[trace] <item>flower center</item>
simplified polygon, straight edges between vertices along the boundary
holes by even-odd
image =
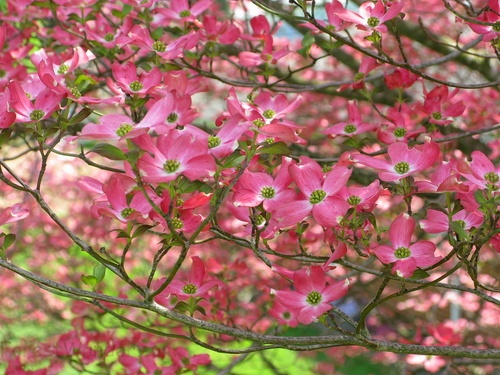
[[[465,221],[461,220],[457,220],[453,222],[457,222],[462,228],[465,228],[466,224]]]
[[[183,221],[179,218],[173,218],[171,222],[172,222],[173,227],[178,230],[183,228]]]
[[[309,201],[312,204],[317,204],[324,200],[325,196],[326,198],[326,192],[323,190],[319,189],[314,191],[313,191],[310,196]]]
[[[257,226],[259,227],[265,224],[266,221],[263,215],[258,214],[254,216],[254,221],[256,225]]]
[[[348,134],[354,133],[357,129],[357,127],[353,124],[349,124],[344,127],[344,132]]]
[[[355,206],[359,204],[361,202],[361,198],[358,196],[351,195],[347,200],[347,201],[351,206]]]
[[[128,134],[133,128],[132,124],[124,123],[119,126],[120,127],[116,130],[116,134],[121,137],[122,137]]]
[[[115,37],[114,34],[110,33],[108,33],[104,36],[104,40],[109,41],[107,42],[113,41]]]
[[[492,29],[496,32],[500,32],[500,22],[496,22],[492,27]]]
[[[262,128],[265,124],[264,120],[263,120],[259,118],[254,120],[253,119],[253,124],[258,128]]]
[[[494,184],[499,182],[500,178],[498,174],[494,172],[488,172],[484,175],[484,179]]]
[[[403,161],[398,163],[394,166],[394,169],[397,173],[402,174],[408,173],[410,169],[410,165],[406,162]]]
[[[264,61],[268,62],[272,61],[273,57],[272,54],[267,53],[262,56],[262,57]]]
[[[410,257],[411,253],[411,252],[408,248],[404,247],[400,247],[396,249],[394,253],[394,256],[399,259],[402,259]]]
[[[165,52],[166,48],[166,44],[164,42],[160,41],[155,41],[152,46],[152,48],[156,51],[162,53],[160,52]]]
[[[179,15],[182,18],[189,17],[191,14],[190,10],[184,10],[180,12]]]
[[[395,137],[399,138],[403,137],[406,133],[407,132],[406,129],[402,128],[403,127],[399,127],[395,129],[394,132]]]
[[[191,284],[186,284],[182,289],[182,291],[186,294],[195,294],[197,291],[197,287],[195,285]]]
[[[124,218],[128,218],[134,211],[135,213],[135,209],[133,208],[127,207],[129,208],[126,208],[121,211],[121,216]]]
[[[167,173],[173,173],[178,170],[181,164],[180,163],[180,162],[174,159],[169,159],[171,160],[168,160],[164,163],[163,168]]]
[[[331,171],[332,171],[333,167],[330,165],[324,165],[322,168],[323,173],[327,173]]]
[[[0,69],[0,78],[1,78],[5,77],[7,73],[6,70]]]
[[[265,198],[269,199],[274,197],[276,193],[274,188],[269,186],[267,186],[262,188],[260,194]]]
[[[374,17],[369,17],[367,21],[367,25],[372,28],[376,27],[380,24],[380,20],[378,18]]]
[[[325,27],[328,31],[333,32],[337,31],[336,30],[336,27],[333,25],[330,24]]]
[[[30,114],[30,116],[31,120],[35,121],[39,121],[40,120],[45,116],[45,112],[44,111],[39,109],[34,109]]]
[[[62,64],[58,69],[57,73],[59,74],[63,74],[67,73],[67,72],[69,68],[66,64]]]
[[[263,116],[268,119],[272,119],[275,115],[275,111],[271,109],[268,109],[263,112]]]
[[[437,120],[441,120],[442,118],[442,114],[439,112],[433,112],[432,115],[433,119]]]
[[[306,302],[310,304],[311,305],[317,305],[321,302],[322,298],[322,294],[316,291],[312,291],[307,295]]]
[[[132,82],[131,82],[129,86],[130,89],[135,92],[141,90],[143,88],[143,84],[140,82],[136,80]]]
[[[209,148],[213,148],[218,146],[221,144],[221,140],[220,138],[216,136],[210,135],[208,138],[208,146]]]
[[[364,79],[365,75],[364,73],[360,72],[359,72],[354,76],[354,80],[357,81],[359,81],[363,79]]]
[[[77,87],[74,87],[70,89],[71,92],[74,97],[78,99],[82,96],[80,92]]]
[[[167,117],[167,121],[170,123],[173,123],[177,121],[178,119],[178,115],[174,112],[173,112]]]

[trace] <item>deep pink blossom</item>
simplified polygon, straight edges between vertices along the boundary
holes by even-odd
[[[458,162],[457,167],[459,173],[469,181],[478,189],[488,189],[496,193],[500,192],[500,166],[496,167],[490,159],[485,154],[480,151],[475,151],[471,153],[472,161],[462,160]]]
[[[312,266],[312,267],[294,272],[293,277],[293,281],[294,291],[290,291],[272,290],[271,293],[275,295],[277,302],[290,309],[297,314],[297,321],[302,324],[309,324],[315,321],[319,317],[332,308],[331,302],[342,298],[347,292],[348,280],[341,281],[330,283],[325,274],[325,270],[320,266]]]
[[[420,225],[423,230],[428,233],[440,233],[447,232],[450,227],[450,221],[448,216],[444,212],[431,209],[427,210],[427,220],[420,220]],[[455,222],[459,222],[463,229],[467,231],[473,227],[477,228],[483,223],[483,216],[475,212],[469,212],[465,210],[461,210],[453,215],[451,221]]]
[[[386,6],[382,0],[377,0],[376,4],[370,1],[361,4],[359,8],[359,14],[355,12],[342,8],[337,11],[337,16],[344,20],[355,24],[358,29],[367,31],[376,30],[380,32],[387,32],[387,27],[384,23],[398,16],[404,5],[404,0],[397,2],[393,2],[391,6],[386,7]]]
[[[306,158],[302,158],[302,164],[293,164],[288,168],[293,180],[301,192],[301,195],[295,200],[287,203],[276,208],[273,213],[273,217],[277,220],[279,226],[283,228],[294,225],[298,223],[311,213],[315,220],[321,225],[325,227],[329,227],[336,226],[345,214],[349,207],[348,203],[336,195],[339,190],[345,185],[350,176],[352,171],[345,167],[336,165],[325,177],[322,169],[317,162]]]
[[[424,85],[424,92],[425,98],[423,104],[418,103],[416,107],[429,116],[429,122],[440,125],[448,125],[454,121],[445,119],[451,117],[454,118],[460,116],[464,111],[466,107],[462,100],[458,101],[452,102],[452,98],[458,94],[459,90],[455,89],[450,95],[449,92],[448,86],[443,85],[435,87],[431,92],[427,92]]]
[[[118,87],[125,93],[132,95],[145,95],[151,93],[161,82],[162,75],[158,67],[154,67],[148,72],[143,72],[137,75],[137,68],[133,62],[130,61],[124,64],[116,62],[112,65],[112,73]]]
[[[329,135],[333,137],[341,135],[351,137],[351,136],[359,134],[373,130],[377,125],[363,122],[361,116],[360,112],[357,106],[354,102],[349,102],[347,106],[348,115],[348,119],[332,126],[324,130],[323,133]]]
[[[410,277],[417,268],[424,268],[432,266],[442,258],[434,256],[436,245],[429,241],[419,241],[411,244],[411,238],[416,226],[415,220],[406,213],[398,216],[392,223],[389,229],[389,235],[391,246],[385,245],[381,245],[377,246],[372,249],[374,253],[380,260],[383,264],[393,264],[392,271],[402,277]]]
[[[144,181],[156,183],[172,181],[181,174],[192,180],[202,179],[211,176],[215,173],[215,162],[212,156],[208,152],[208,145],[187,132],[174,129],[164,135],[160,135],[155,143],[149,135],[145,134],[134,139],[134,141],[140,148],[147,152],[138,160],[138,166],[143,175]]]
[[[391,161],[387,161],[366,155],[358,154],[353,156],[356,162],[375,169],[380,170],[379,174],[379,178],[384,181],[397,181],[403,178],[414,174],[415,172],[422,171],[430,167],[438,158],[440,151],[439,147],[435,142],[427,141],[420,147],[408,148],[407,143],[397,142],[391,144],[388,148],[388,154]]]

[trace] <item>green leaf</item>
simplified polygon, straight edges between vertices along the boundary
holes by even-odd
[[[130,237],[130,235],[126,232],[122,230],[120,230],[116,238],[119,239],[117,238],[122,238],[129,239]]]
[[[6,234],[4,240],[2,247],[3,249],[7,249],[9,247],[15,242],[16,238],[15,234]]]
[[[94,290],[98,282],[96,277],[92,275],[83,275],[82,274],[81,279],[84,284],[92,287]]]
[[[96,279],[97,283],[102,281],[104,277],[106,272],[106,267],[102,264],[100,263],[93,267],[93,275]]]
[[[460,222],[456,221],[452,221],[450,225],[453,231],[458,235],[459,239],[464,240],[465,240],[469,239],[469,235],[467,231],[465,231],[465,230]]]
[[[479,204],[480,205],[486,203],[487,199],[484,194],[482,190],[476,190],[474,193],[474,197]]]
[[[423,270],[419,269],[416,269],[413,274],[410,278],[410,279],[421,280],[419,279],[424,279],[430,276],[430,274]]]
[[[257,150],[256,154],[263,154],[282,155],[286,155],[290,154],[290,151],[286,143],[282,142],[278,142],[270,145],[266,145]]]
[[[304,36],[301,43],[302,47],[307,48],[311,47],[314,44],[315,40],[315,39],[311,32],[307,32]]]
[[[0,0],[0,11],[2,12],[6,12],[7,10],[7,0]]]
[[[242,163],[245,159],[245,156],[241,154],[239,150],[236,150],[230,155],[226,158],[222,166],[224,168],[233,168],[238,166],[242,164]]]
[[[84,108],[77,114],[70,119],[69,119],[68,123],[69,125],[73,125],[78,123],[82,121],[88,117],[89,115],[93,113],[93,110],[91,108],[85,107],[87,108]]]
[[[104,143],[100,143],[96,145],[88,152],[93,152],[98,154],[108,159],[113,160],[125,160],[128,158],[127,157],[123,151],[122,151],[118,148],[109,144]]]
[[[140,225],[134,232],[131,237],[131,238],[135,238],[139,237],[143,234],[148,230],[154,226],[150,225]]]

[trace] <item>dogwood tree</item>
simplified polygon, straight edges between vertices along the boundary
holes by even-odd
[[[500,4],[499,0],[297,1],[78,0],[0,1],[0,188],[2,192],[0,267],[3,334],[1,350],[5,373],[18,374],[93,373],[134,374],[227,373],[258,355],[271,373],[287,372],[286,366],[266,354],[280,348],[309,359],[306,371],[317,373],[346,373],[348,358],[369,358],[372,363],[392,364],[400,373],[427,372],[488,374],[500,361],[498,322],[499,293],[497,275],[500,247],[500,135],[499,92]],[[17,325],[48,326],[62,324],[61,328],[29,338],[10,336]]]

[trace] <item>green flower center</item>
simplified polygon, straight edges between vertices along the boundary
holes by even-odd
[[[436,120],[441,120],[442,118],[442,114],[439,112],[433,112],[432,114],[432,118]]]
[[[1,78],[5,77],[7,73],[6,70],[0,69],[0,78]]]
[[[114,34],[110,33],[108,33],[104,36],[104,40],[109,41],[107,42],[113,41],[115,37]]]
[[[275,193],[275,189],[272,187],[268,186],[262,188],[260,194],[265,198],[269,199],[274,197],[276,192]]]
[[[121,211],[121,216],[124,218],[128,218],[134,211],[135,213],[135,209],[129,207],[127,208],[126,208]]]
[[[263,215],[258,214],[254,216],[254,221],[257,226],[261,226],[261,225],[265,224],[266,221]]]
[[[372,28],[376,27],[380,24],[380,20],[378,18],[374,17],[369,17],[367,21],[367,25]]]
[[[496,22],[492,27],[492,29],[496,32],[500,32],[500,22]]]
[[[360,72],[359,72],[354,76],[354,80],[357,81],[359,81],[363,79],[364,79],[365,75],[364,73]]]
[[[336,31],[336,27],[333,25],[330,24],[325,27],[327,31],[334,32]]]
[[[465,228],[466,224],[465,221],[461,220],[457,220],[453,222],[457,222],[462,228]]]
[[[347,204],[348,202],[351,206],[355,206],[357,205],[361,202],[361,198],[358,196],[351,195],[347,200]]]
[[[403,137],[406,133],[407,132],[406,129],[402,128],[403,127],[399,127],[395,129],[394,132],[395,137],[399,138]]]
[[[263,120],[259,118],[254,120],[253,119],[253,124],[258,128],[262,128],[265,124],[264,120]]]
[[[322,298],[322,294],[316,291],[312,291],[307,295],[306,302],[313,306],[317,305],[321,302]]]
[[[171,160],[168,160],[164,163],[163,168],[167,173],[173,173],[178,170],[181,164],[180,163],[180,162],[174,159],[169,159]]]
[[[66,64],[62,64],[58,69],[57,73],[60,74],[66,74],[69,68]]]
[[[183,221],[179,218],[173,218],[171,222],[172,222],[173,227],[178,230],[183,228]]]
[[[77,87],[74,87],[70,89],[71,92],[74,97],[78,99],[78,97],[79,99],[82,95],[78,89]]]
[[[410,169],[410,165],[406,162],[403,161],[398,163],[394,166],[394,169],[397,173],[402,174],[408,173]]]
[[[132,131],[133,127],[132,125],[127,123],[122,123],[116,131],[116,134],[121,137],[125,136],[126,135],[131,131]]]
[[[263,56],[263,60],[267,62],[268,62],[272,61],[273,57],[272,54],[266,53],[268,54],[264,54]]]
[[[209,148],[213,148],[218,146],[221,144],[221,140],[220,138],[216,136],[210,135],[208,138],[208,146]]]
[[[165,52],[166,48],[166,44],[164,42],[160,41],[155,41],[152,46],[152,48],[156,51],[162,53],[160,52]]]
[[[263,112],[263,116],[268,119],[272,119],[275,115],[275,111],[271,109],[268,109]]]
[[[322,168],[323,173],[327,173],[331,171],[332,171],[333,167],[330,165],[324,165]]]
[[[135,92],[141,90],[143,88],[143,84],[140,82],[136,80],[132,82],[131,82],[129,86],[130,89]]]
[[[394,253],[394,256],[399,259],[402,259],[410,257],[411,253],[410,249],[409,249],[405,247],[400,247],[396,249]]]
[[[45,112],[44,111],[39,109],[34,109],[30,114],[30,116],[31,120],[35,121],[39,121],[40,120],[45,116]]]
[[[498,174],[494,172],[488,172],[484,175],[484,179],[494,184],[499,182],[500,178]]]
[[[275,140],[274,138],[270,137],[271,138],[266,138],[265,142],[269,145],[270,145],[274,144]]]
[[[180,12],[179,15],[182,18],[189,17],[191,14],[190,10],[184,10]]]
[[[191,284],[186,284],[182,289],[183,293],[188,294],[195,294],[197,291],[197,287],[195,285]]]
[[[324,200],[325,196],[326,198],[326,192],[323,190],[319,189],[314,191],[313,191],[310,196],[309,201],[312,204],[317,204]]]
[[[172,112],[172,113],[168,115],[167,120],[169,123],[173,123],[177,121],[178,119],[178,115],[174,112]]]
[[[349,124],[344,127],[344,132],[348,134],[354,133],[357,129],[357,127],[353,124]]]

